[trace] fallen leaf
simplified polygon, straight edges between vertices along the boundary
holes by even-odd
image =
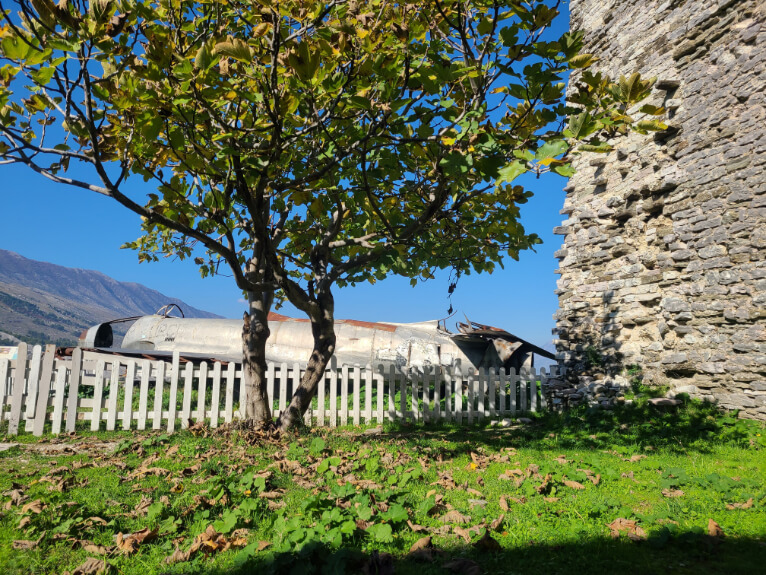
[[[411,553],[420,549],[424,549],[432,546],[432,539],[430,535],[421,538],[415,543],[411,546],[409,551]]]
[[[683,496],[685,493],[681,490],[677,490],[663,489],[661,494],[665,497],[670,498],[674,498]]]
[[[508,499],[518,504],[525,504],[526,502],[526,498],[522,496],[521,498],[518,498],[510,496],[509,495]]]
[[[71,575],[99,575],[107,572],[111,566],[105,559],[101,560],[97,559],[91,557],[73,571]]]
[[[121,533],[117,533],[116,540],[117,548],[125,554],[130,554],[136,551],[140,545],[151,542],[158,537],[158,529],[153,530],[146,528],[131,534],[125,535]]]
[[[483,494],[479,491],[475,489],[471,488],[467,488],[466,491],[468,494],[476,496],[480,498],[483,497]]]
[[[177,445],[173,445],[175,446],[170,447],[164,455],[167,459],[177,454],[179,450],[179,446]]]
[[[592,483],[595,486],[599,484],[601,477],[600,473],[595,476],[591,475],[586,476]]]
[[[507,502],[505,496],[501,496],[499,500],[499,505],[502,511],[509,511],[509,507]]]
[[[16,550],[30,550],[36,548],[42,539],[42,535],[38,540],[34,541],[26,540],[14,540],[12,543],[12,547]]]
[[[740,503],[726,504],[726,508],[730,510],[739,509],[750,509],[753,505],[753,498],[749,498],[746,503]]]
[[[414,533],[415,532],[427,531],[427,528],[423,526],[416,524],[412,523],[412,521],[408,519],[407,522],[408,525]]]
[[[271,546],[271,542],[262,540],[258,542],[257,551],[259,552],[265,549],[270,546]]]
[[[636,462],[647,457],[646,455],[634,455],[629,458],[624,458],[623,461],[629,462],[631,463]]]
[[[499,517],[492,521],[490,525],[490,529],[493,531],[499,531],[503,523],[505,515],[501,514]]]
[[[471,518],[463,514],[456,510],[451,510],[440,518],[440,521],[445,524],[450,523],[466,524],[470,522]]]
[[[487,529],[482,537],[473,544],[475,548],[485,551],[494,552],[502,550],[501,545],[493,538],[491,536]]]
[[[470,543],[471,539],[471,534],[469,530],[455,525],[453,525],[453,532],[463,538],[466,542]]]
[[[557,497],[545,497],[543,498],[546,502],[550,503],[554,503],[559,501],[561,499]]]
[[[45,507],[44,503],[40,500],[36,500],[26,504],[22,507],[21,514],[27,513],[40,514]]]
[[[707,530],[709,536],[718,538],[724,535],[724,533],[719,524],[716,523],[713,519],[709,519]]]
[[[585,489],[584,485],[578,482],[569,480],[564,480],[563,482],[565,486],[569,487],[570,488],[578,490],[582,490]]]
[[[639,526],[638,526],[636,521],[624,519],[625,518],[618,518],[606,526],[610,528],[612,538],[616,538],[619,537],[620,533],[625,532],[630,539],[634,540],[645,539],[646,535],[645,531]]]

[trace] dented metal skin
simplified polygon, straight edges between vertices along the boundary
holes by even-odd
[[[364,322],[352,320],[336,320],[335,327],[337,338],[335,355],[338,365],[382,365],[388,370],[392,365],[399,373],[422,372],[437,366],[450,369],[485,368],[519,368],[532,365],[533,353],[552,358],[552,354],[499,329],[477,324],[459,324],[460,334],[449,333],[437,320],[410,324]],[[177,318],[160,315],[140,316],[126,333],[119,351],[141,353],[169,353],[176,352],[231,361],[241,361],[243,320]],[[290,318],[279,314],[269,314],[270,335],[267,345],[267,360],[272,362],[305,365],[313,347],[313,338],[308,320]],[[113,347],[110,322],[96,326],[86,332],[80,342],[81,347],[101,349]]]

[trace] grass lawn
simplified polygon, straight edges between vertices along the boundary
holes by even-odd
[[[18,445],[0,453],[0,573],[96,573],[99,567],[122,574],[239,573],[493,573],[762,573],[766,560],[766,432],[762,424],[719,415],[713,407],[691,402],[674,411],[660,411],[640,402],[611,411],[581,411],[537,417],[532,423],[507,428],[426,426],[305,430],[277,441],[246,430],[194,428],[168,436],[155,432],[80,433],[41,440],[27,436],[3,438]]]

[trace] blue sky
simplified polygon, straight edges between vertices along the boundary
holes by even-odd
[[[0,225],[0,248],[16,252],[25,257],[71,267],[97,270],[120,281],[138,282],[196,307],[228,317],[241,317],[245,307],[241,294],[230,277],[201,278],[198,269],[192,262],[169,259],[139,265],[136,252],[119,249],[122,244],[139,236],[139,218],[107,198],[92,193],[55,184],[21,166],[0,166],[0,195],[3,216]],[[557,261],[552,254],[561,247],[562,238],[552,234],[552,229],[561,223],[565,179],[549,174],[538,179],[523,176],[518,182],[535,193],[529,202],[521,207],[521,222],[527,231],[537,233],[544,242],[532,251],[521,252],[519,262],[507,258],[504,269],[491,274],[463,276],[451,299],[457,314],[446,323],[450,329],[466,314],[471,320],[500,327],[541,346],[551,343],[557,300],[555,294]],[[336,317],[375,321],[415,322],[446,317],[450,303],[447,295],[448,273],[442,273],[435,279],[411,287],[408,280],[393,277],[373,285],[361,285],[336,291]],[[561,34],[569,16],[565,14],[554,33]],[[279,312],[300,317],[300,312],[286,306]],[[147,184],[146,193],[154,190]]]

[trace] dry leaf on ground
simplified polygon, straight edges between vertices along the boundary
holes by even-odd
[[[465,515],[456,510],[451,510],[440,518],[440,522],[447,524],[448,523],[466,524],[470,522],[471,519],[470,516]]]
[[[677,490],[663,489],[661,494],[665,497],[670,498],[675,498],[683,496],[685,493],[681,490]]]
[[[411,546],[409,551],[412,552],[416,551],[420,549],[424,549],[432,546],[432,539],[430,535],[421,538],[415,543]]]
[[[714,521],[713,519],[709,519],[707,530],[709,536],[714,537],[720,537],[724,535],[724,533],[719,524]]]
[[[638,526],[636,521],[624,519],[625,518],[618,518],[606,526],[610,528],[612,538],[617,538],[621,533],[625,532],[630,539],[635,540],[646,539],[646,532],[639,526]]]
[[[739,509],[748,509],[752,507],[754,502],[753,498],[749,498],[746,503],[740,503],[726,504],[726,508],[730,510]]]
[[[494,552],[502,550],[501,545],[493,538],[491,536],[488,529],[481,538],[474,543],[474,547],[480,550]]]
[[[85,562],[76,568],[70,575],[99,575],[108,572],[111,566],[105,559],[88,558]]]
[[[564,480],[563,482],[565,486],[569,487],[570,488],[578,490],[582,490],[585,489],[584,485],[578,482],[569,480]]]

